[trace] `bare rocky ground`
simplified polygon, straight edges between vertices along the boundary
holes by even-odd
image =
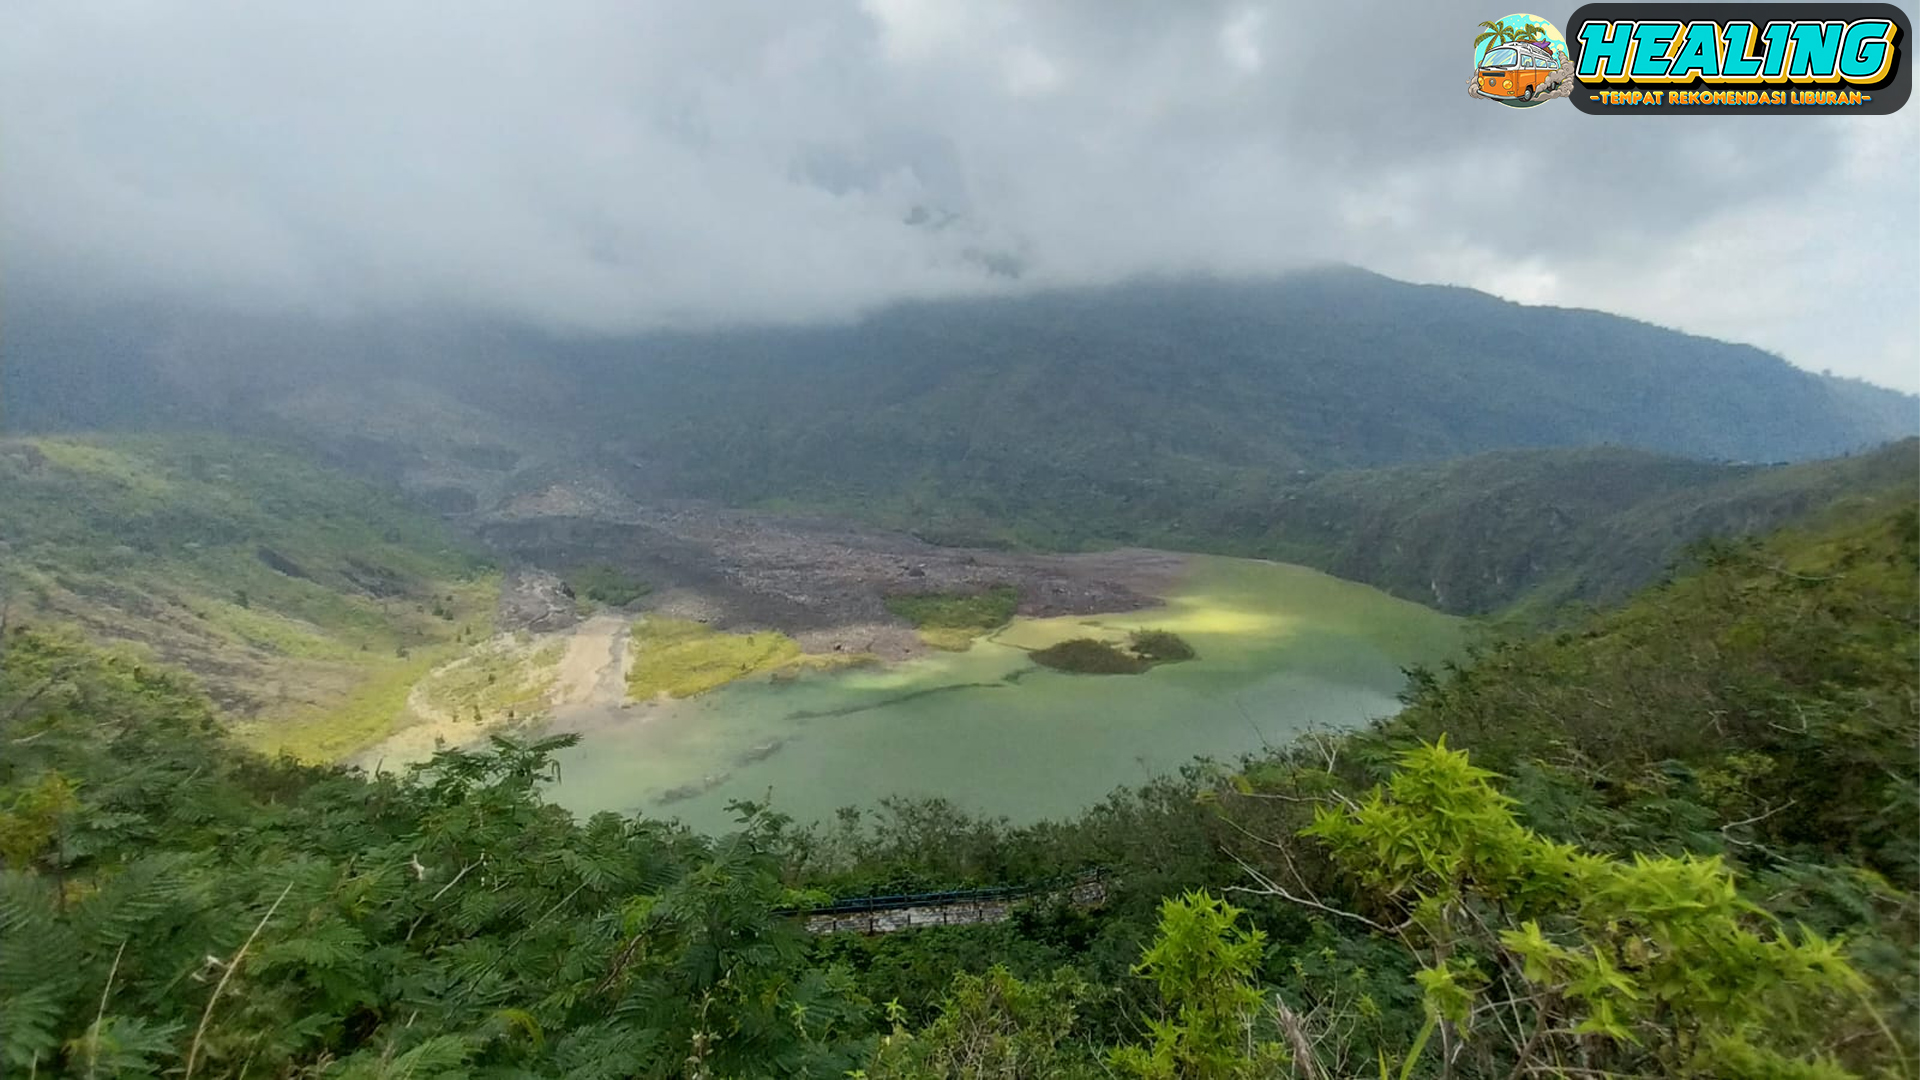
[[[637,607],[671,612],[729,629],[774,628],[795,636],[809,652],[860,651],[895,659],[921,648],[916,634],[884,607],[886,596],[915,592],[969,592],[1006,584],[1018,589],[1020,614],[1035,616],[1113,612],[1150,606],[1180,571],[1181,556],[1150,550],[1047,556],[934,546],[911,536],[845,524],[691,504],[636,502],[634,484],[614,481],[632,466],[561,431],[508,424],[430,387],[394,380],[347,398],[316,389],[290,395],[275,410],[291,426],[323,434],[328,454],[343,465],[394,481],[421,505],[438,511],[494,548],[509,568],[497,621],[502,631],[561,632],[579,622],[578,607],[561,580],[570,569],[593,563],[610,563],[655,587]]]
[[[515,565],[538,568],[510,573],[502,601],[502,628],[556,629],[572,616],[572,598],[562,594],[556,574],[582,564],[607,563],[653,584],[655,591],[637,605],[738,630],[772,628],[795,635],[809,652],[856,651],[896,658],[919,650],[918,638],[884,605],[888,596],[910,593],[975,592],[1004,584],[1018,590],[1020,614],[1039,617],[1133,610],[1152,605],[1180,573],[1184,560],[1177,554],[1136,549],[1076,555],[1038,555],[935,546],[904,534],[834,522],[694,505],[649,507],[551,488],[468,519],[467,526]]]
[[[1181,555],[1143,550],[1052,556],[935,546],[911,536],[838,522],[718,508],[707,504],[637,501],[629,463],[609,450],[582,444],[564,430],[506,423],[428,386],[389,380],[347,396],[320,389],[291,394],[274,409],[289,425],[312,434],[331,461],[395,483],[416,502],[490,545],[507,568],[496,622],[502,632],[569,633],[581,622],[581,607],[563,582],[569,572],[586,564],[608,563],[654,586],[634,608],[664,612],[733,630],[776,629],[794,636],[808,653],[860,652],[896,661],[926,649],[913,629],[886,609],[887,596],[919,592],[970,592],[1009,584],[1019,592],[1019,613],[1031,616],[1104,613],[1150,607],[1182,571]]]
[[[496,621],[501,630],[543,632],[565,630],[580,620],[577,602],[559,576],[553,572],[529,566],[519,566],[509,571],[503,580],[501,597]]]

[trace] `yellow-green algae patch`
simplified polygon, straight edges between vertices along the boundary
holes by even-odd
[[[635,623],[631,637],[632,663],[627,677],[630,697],[647,700],[662,695],[675,699],[692,697],[750,676],[765,675],[782,680],[810,670],[833,670],[873,662],[867,654],[805,654],[794,639],[775,630],[731,634],[693,620],[651,615]]]

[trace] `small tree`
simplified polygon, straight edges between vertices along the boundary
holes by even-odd
[[[1080,1003],[1087,997],[1088,987],[1068,968],[1043,979],[1023,982],[1001,965],[995,965],[983,975],[959,974],[940,1008],[940,1015],[924,1032],[908,1033],[901,1022],[902,1010],[895,1002],[887,1005],[894,1031],[883,1038],[868,1068],[855,1074],[863,1080],[1059,1080],[1100,1075],[1084,1048],[1071,1043]]]
[[[1149,1045],[1121,1047],[1112,1053],[1112,1062],[1121,1072],[1148,1080],[1222,1080],[1268,1076],[1287,1059],[1277,1043],[1261,1039],[1256,1030],[1262,1013],[1262,996],[1253,983],[1266,938],[1260,930],[1242,930],[1237,924],[1241,911],[1200,891],[1162,902],[1158,936],[1133,971],[1153,981],[1166,1014],[1150,1023]]]

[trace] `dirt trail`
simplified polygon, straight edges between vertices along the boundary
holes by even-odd
[[[546,733],[584,733],[612,724],[645,723],[647,715],[630,711],[627,681],[630,662],[631,616],[601,615],[588,619],[573,630],[561,665]]]
[[[561,661],[554,696],[555,711],[573,708],[617,708],[625,701],[631,624],[625,617],[604,614],[594,616],[573,629]]]
[[[630,621],[618,615],[598,615],[562,633],[567,643],[559,663],[550,699],[555,730],[578,730],[558,725],[591,723],[615,716],[625,700]],[[434,707],[421,683],[409,693],[407,709],[417,720],[351,760],[365,768],[395,768],[429,759],[439,747],[479,743],[499,726],[477,726],[464,718]]]

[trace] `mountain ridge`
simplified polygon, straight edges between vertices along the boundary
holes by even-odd
[[[1659,572],[1695,534],[1770,528],[1794,507],[1856,488],[1838,466],[1755,480],[1761,465],[1858,453],[1920,429],[1920,398],[1797,369],[1773,354],[1599,312],[1523,305],[1457,286],[1408,284],[1348,266],[1262,278],[1165,277],[1004,297],[907,301],[841,324],[665,333],[624,340],[565,340],[524,331],[357,326],[322,335],[281,323],[156,335],[142,354],[129,327],[103,324],[96,338],[146,374],[119,382],[141,398],[105,415],[176,425],[222,424],[400,484],[422,505],[453,517],[485,513],[570,478],[645,505],[692,499],[757,509],[840,516],[909,531],[937,543],[1071,550],[1133,544],[1300,561],[1459,613],[1486,614],[1521,600],[1598,600]],[[146,406],[164,383],[186,404],[171,414]],[[80,340],[46,355],[62,362],[100,354]],[[62,401],[52,420],[88,414],[83,402]],[[71,372],[44,391],[85,384]],[[1612,568],[1583,577],[1592,558]]]

